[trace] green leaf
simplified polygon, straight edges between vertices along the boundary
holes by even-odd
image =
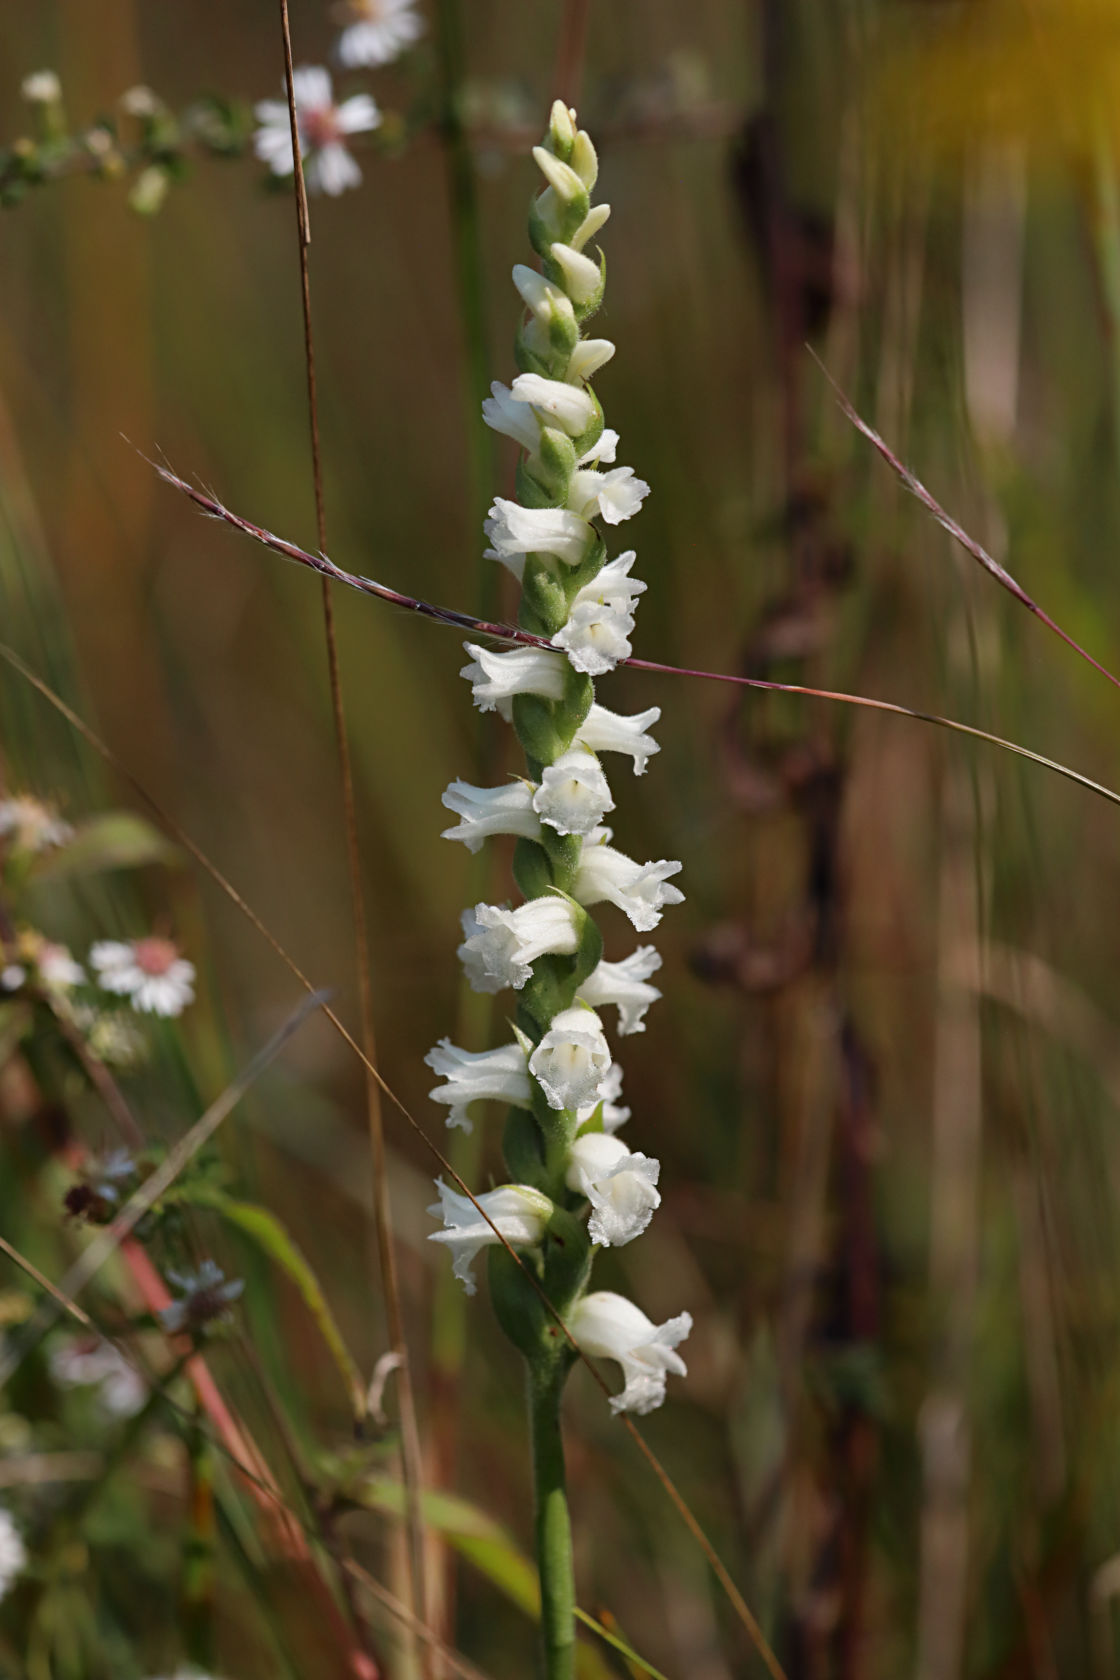
[[[182,860],[179,850],[147,820],[131,812],[119,811],[96,815],[80,825],[73,839],[55,851],[45,855],[35,866],[32,877],[36,882],[53,881],[158,863],[173,865]]]
[[[347,1386],[356,1419],[362,1420],[366,1413],[366,1390],[360,1371],[346,1346],[336,1320],[314,1271],[280,1220],[268,1210],[257,1205],[232,1199],[212,1186],[192,1185],[182,1199],[195,1205],[210,1208],[252,1240],[289,1278],[298,1290],[314,1320]]]

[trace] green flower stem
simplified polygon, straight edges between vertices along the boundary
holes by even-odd
[[[575,1669],[575,1594],[571,1528],[567,1500],[560,1412],[562,1391],[570,1363],[544,1354],[528,1364],[528,1388],[534,1493],[535,1537],[541,1594],[540,1626],[545,1680],[573,1680]]]

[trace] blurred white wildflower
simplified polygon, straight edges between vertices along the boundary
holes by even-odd
[[[334,196],[361,183],[361,171],[345,145],[346,135],[371,130],[380,125],[381,117],[375,101],[367,94],[355,95],[338,105],[334,103],[330,73],[320,66],[303,66],[292,72],[299,138],[308,190]],[[260,126],[253,137],[256,156],[278,176],[289,175],[295,170],[289,110],[286,101],[264,100],[254,107]]]
[[[97,1387],[99,1400],[110,1415],[123,1418],[135,1415],[144,1406],[148,1390],[143,1378],[122,1356],[112,1344],[98,1338],[70,1338],[53,1347],[49,1360],[50,1373],[60,1387]]]
[[[616,1360],[622,1368],[625,1384],[622,1393],[610,1399],[613,1412],[632,1411],[641,1415],[656,1409],[664,1400],[668,1373],[687,1375],[685,1363],[675,1350],[692,1329],[691,1315],[685,1312],[658,1327],[631,1301],[610,1291],[588,1294],[574,1306],[568,1317],[568,1326],[579,1347],[588,1355]]]
[[[0,1601],[4,1598],[27,1566],[28,1554],[21,1535],[10,1512],[0,1505]]]
[[[223,1271],[212,1259],[205,1259],[195,1273],[184,1273],[168,1270],[166,1277],[181,1293],[181,1298],[160,1311],[158,1315],[165,1331],[173,1334],[201,1328],[210,1323],[229,1318],[232,1305],[240,1296],[245,1282],[240,1279],[226,1280]]]
[[[97,1060],[110,1067],[121,1069],[133,1068],[143,1061],[149,1047],[134,1019],[118,1011],[105,1011],[86,1004],[73,1006],[73,1022],[85,1036],[89,1049]]]
[[[413,0],[342,0],[334,9],[334,14],[343,26],[336,49],[339,62],[349,68],[382,66],[394,61],[420,38],[424,27]]]
[[[34,104],[53,104],[61,99],[61,84],[58,76],[53,70],[45,69],[30,74],[21,81],[21,94],[25,101]]]
[[[31,795],[13,795],[0,802],[0,838],[7,840],[13,849],[34,855],[66,844],[74,835],[73,827],[59,817],[51,807]]]
[[[46,941],[39,946],[36,956],[36,969],[39,980],[47,990],[65,991],[85,983],[86,978],[85,970],[73,957],[67,947],[63,944]]]
[[[89,961],[96,974],[96,982],[103,990],[128,997],[133,1008],[142,1013],[153,1013],[166,1017],[177,1017],[194,999],[195,966],[180,956],[177,946],[170,940],[154,936],[131,941],[97,941],[90,950]]]

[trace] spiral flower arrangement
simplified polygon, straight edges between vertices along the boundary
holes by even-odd
[[[532,150],[546,183],[530,208],[529,233],[541,270],[515,265],[512,278],[525,307],[515,342],[519,373],[510,388],[495,382],[482,411],[487,424],[520,444],[516,501],[496,498],[487,519],[488,556],[505,565],[521,584],[518,625],[547,644],[498,651],[466,643],[474,704],[513,725],[526,757],[526,773],[495,789],[453,781],[442,800],[459,820],[444,835],[476,852],[489,835],[516,835],[513,871],[524,901],[515,907],[479,904],[464,913],[460,960],[475,991],[517,993],[512,1043],[474,1054],[443,1040],[426,1059],[441,1081],[430,1095],[447,1109],[447,1125],[470,1127],[470,1105],[486,1099],[511,1105],[502,1146],[510,1182],[471,1199],[438,1182],[440,1228],[431,1237],[451,1250],[455,1275],[474,1293],[473,1261],[488,1247],[491,1293],[499,1321],[528,1364],[546,1671],[550,1678],[571,1674],[574,1657],[573,1587],[559,1417],[561,1392],[576,1355],[545,1301],[551,1304],[583,1353],[618,1361],[625,1380],[612,1408],[646,1413],[664,1400],[668,1373],[686,1373],[677,1347],[692,1326],[687,1312],[659,1327],[621,1295],[588,1289],[595,1251],[639,1237],[659,1203],[659,1164],[617,1135],[630,1112],[620,1104],[622,1080],[599,1011],[614,1006],[620,1035],[643,1031],[646,1010],[661,995],[650,981],[661,960],[650,944],[607,962],[592,906],[612,904],[643,934],[658,926],[663,909],[684,897],[673,883],[678,861],[638,862],[616,848],[603,819],[614,807],[602,757],[623,753],[641,775],[658,746],[648,731],[661,713],[617,714],[596,703],[594,681],[630,655],[636,600],[647,586],[633,576],[634,550],[608,559],[604,530],[637,514],[650,487],[615,460],[618,446],[589,380],[615,354],[612,342],[583,334],[605,291],[605,262],[587,249],[608,218],[609,205],[590,203],[599,168],[594,146],[569,109],[556,102],[544,142]]]

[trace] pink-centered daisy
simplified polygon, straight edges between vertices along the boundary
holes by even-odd
[[[89,961],[101,989],[127,997],[136,1011],[170,1017],[178,1016],[194,999],[195,966],[181,956],[173,941],[152,936],[132,941],[97,941],[90,950]]]
[[[367,94],[356,95],[338,104],[334,103],[330,73],[323,67],[307,66],[294,70],[293,80],[298,130],[307,188],[334,196],[361,183],[361,170],[344,143],[347,135],[376,128],[382,120],[376,102]],[[267,100],[257,103],[255,113],[260,125],[254,136],[254,153],[277,176],[289,175],[295,170],[289,113],[287,101]]]
[[[348,68],[381,66],[392,62],[419,39],[424,27],[412,0],[342,0],[333,10],[343,28],[336,48],[339,61]]]

